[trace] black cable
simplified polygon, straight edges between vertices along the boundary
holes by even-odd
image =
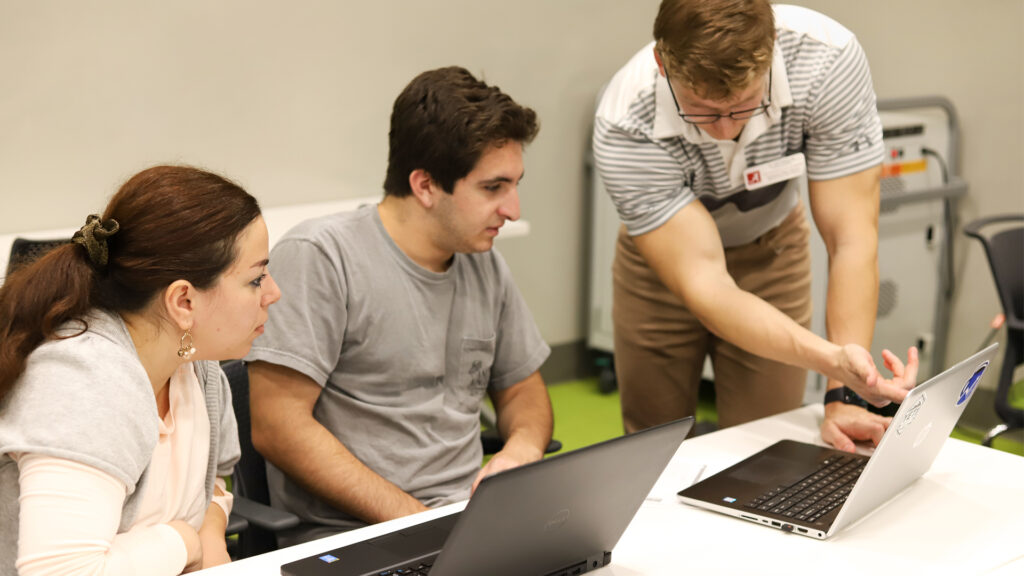
[[[942,174],[943,184],[949,184],[949,176],[946,163],[942,156],[936,151],[926,147],[922,147],[921,152],[923,156],[931,156],[935,158],[939,164]]]
[[[954,223],[953,219],[952,200],[948,197],[943,197],[944,224],[946,228],[946,233],[949,240],[946,250],[946,260],[945,265],[947,278],[946,295],[947,299],[952,298],[954,281],[953,272],[953,252],[952,248],[953,230]],[[922,147],[921,152],[923,156],[930,156],[936,159],[941,169],[943,184],[948,186],[949,182],[949,175],[947,165],[943,157],[936,151],[926,147]]]

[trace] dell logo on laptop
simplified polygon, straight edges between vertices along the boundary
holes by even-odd
[[[547,522],[544,528],[544,531],[551,531],[560,528],[568,519],[570,515],[570,511],[567,509],[562,509],[555,513]]]

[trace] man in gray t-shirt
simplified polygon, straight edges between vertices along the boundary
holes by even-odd
[[[305,222],[288,233],[273,249],[270,267],[284,294],[249,354],[253,442],[268,461],[268,479],[273,503],[299,514],[304,528],[285,541],[293,543],[368,523],[383,521],[466,498],[482,476],[539,459],[550,439],[552,423],[550,403],[538,369],[549,353],[505,263],[492,244],[503,222],[519,218],[517,185],[523,174],[522,149],[537,134],[536,114],[458,67],[423,72],[396,99],[391,120],[389,164],[382,203]],[[479,411],[486,392],[494,404],[505,445],[481,470]]]

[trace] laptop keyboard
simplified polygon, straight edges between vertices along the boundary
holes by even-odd
[[[867,462],[868,459],[850,456],[831,456],[821,462],[818,470],[792,484],[770,490],[760,495],[744,505],[745,507],[784,516],[798,521],[815,522],[828,513],[842,504],[847,498]]]

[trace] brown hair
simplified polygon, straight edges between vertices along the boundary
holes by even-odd
[[[80,318],[91,309],[100,308],[115,312],[138,312],[144,308],[158,292],[176,280],[185,279],[200,289],[211,288],[236,257],[236,239],[261,212],[257,201],[237,185],[217,175],[194,168],[175,166],[156,166],[131,177],[111,199],[100,220],[116,220],[120,229],[107,239],[108,258],[106,266],[95,266],[83,245],[69,243],[54,249],[38,260],[11,273],[0,290],[0,396],[1,400],[24,371],[28,355],[45,340],[53,338],[61,324]]]
[[[725,99],[746,88],[771,65],[775,36],[774,13],[768,0],[662,0],[654,25],[656,48],[661,56],[667,73],[701,97],[712,99]]]
[[[421,73],[408,84],[394,102],[389,135],[389,160],[384,186],[386,195],[401,197],[411,194],[408,175],[416,169],[424,169],[445,192],[452,193],[456,181],[466,176],[472,170],[487,147],[494,145],[500,146],[509,140],[525,143],[532,141],[539,129],[536,114],[532,109],[520,106],[498,88],[478,80],[463,67],[447,67]]]

